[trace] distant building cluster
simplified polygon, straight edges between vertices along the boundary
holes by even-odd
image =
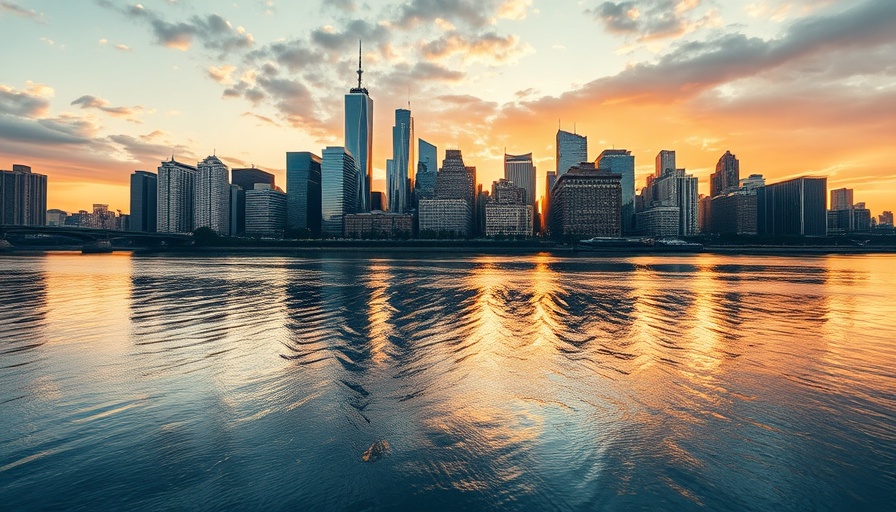
[[[466,164],[460,149],[446,149],[440,166],[437,147],[416,135],[411,107],[395,109],[391,157],[386,160],[386,190],[372,191],[373,100],[361,80],[363,72],[359,52],[358,83],[344,97],[344,145],[324,147],[319,155],[309,151],[286,152],[286,192],[276,185],[274,175],[254,167],[230,169],[214,154],[193,165],[171,159],[160,163],[156,173],[137,169],[130,177],[130,215],[108,210],[108,205],[94,204],[93,210],[74,213],[46,209],[47,177],[18,164],[10,171],[0,171],[0,224],[68,226],[169,233],[189,233],[204,227],[222,236],[281,237],[386,238],[550,237],[561,240],[630,236],[673,238],[702,234],[725,235],[817,236],[866,232],[894,226],[892,211],[874,218],[863,202],[854,202],[852,189],[831,190],[828,210],[827,178],[807,176],[767,185],[761,173],[741,178],[740,160],[728,150],[720,157],[709,180],[709,196],[698,195],[698,179],[677,164],[675,150],[662,150],[656,155],[654,169],[639,192],[635,188],[635,158],[628,149],[604,149],[593,162],[588,159],[588,137],[559,129],[556,135],[556,168],[545,173],[545,190],[536,190],[537,170],[532,153],[504,156],[504,176],[485,190],[477,181],[477,168]]]

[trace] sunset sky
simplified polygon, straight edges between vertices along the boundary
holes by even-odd
[[[437,145],[441,159],[446,148],[461,148],[467,165],[475,165],[484,188],[503,175],[502,153],[535,153],[540,192],[546,171],[554,169],[554,139],[558,125],[588,136],[590,160],[605,148],[628,148],[635,155],[639,188],[661,149],[676,149],[679,165],[700,178],[700,192],[708,193],[708,178],[720,156],[728,149],[740,159],[742,177],[761,172],[770,183],[799,175],[827,175],[829,189],[847,187],[876,214],[896,207],[896,0],[813,0],[636,0],[616,2],[597,0],[345,0],[259,1],[145,0],[141,2],[0,0],[0,168],[19,162],[49,176],[48,207],[74,211],[99,203],[128,212],[128,177],[134,169],[154,170],[168,157],[192,164],[214,152],[233,168],[252,165],[276,173],[279,186],[285,186],[285,151],[317,152],[327,145],[343,145],[343,96],[356,80],[358,39],[364,39],[364,80],[374,102],[374,178],[384,179],[395,109],[411,103],[417,135]]]

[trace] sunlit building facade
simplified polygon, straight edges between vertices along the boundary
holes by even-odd
[[[419,232],[420,236],[424,238],[435,236],[462,237],[467,237],[471,235],[471,228],[472,210],[469,202],[463,199],[437,199],[423,199],[418,204]]]
[[[623,234],[634,231],[635,179],[635,161],[630,151],[623,149],[606,149],[599,155],[595,163],[595,167],[617,174],[621,176],[621,225]]]
[[[717,163],[715,171],[710,178],[710,196],[713,197],[735,191],[740,187],[739,160],[730,151],[726,151]]]
[[[533,164],[532,153],[520,155],[504,154],[504,178],[520,188],[524,190],[524,198],[525,204],[529,205],[533,216],[533,226],[536,198],[536,168]]]
[[[434,145],[422,139],[418,139],[418,155],[417,172],[414,187],[415,194],[418,201],[421,199],[430,199],[435,196],[435,192],[438,168],[437,153],[437,147]]]
[[[622,175],[601,169],[596,169],[593,163],[584,162],[572,168],[558,178],[552,190],[550,225],[550,233],[552,237],[561,238],[619,237],[622,233],[621,213],[622,209]]]
[[[406,109],[395,109],[395,123],[392,130],[393,153],[392,164],[392,182],[388,184],[389,210],[395,213],[407,213],[411,208],[411,194],[413,187],[413,179],[414,173],[413,164],[415,160],[414,133],[414,121],[410,111]]]
[[[588,161],[587,150],[587,137],[561,130],[558,130],[556,137],[556,175],[559,177],[566,173],[570,168],[578,165],[579,163]]]

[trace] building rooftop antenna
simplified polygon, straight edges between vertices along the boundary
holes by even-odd
[[[362,89],[362,76],[363,72],[362,65],[362,42],[359,38],[359,61],[357,73],[358,75],[358,89]]]

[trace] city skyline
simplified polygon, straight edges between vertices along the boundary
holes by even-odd
[[[128,208],[128,177],[136,170],[153,170],[170,157],[190,163],[215,153],[230,167],[259,166],[285,182],[284,153],[344,145],[342,97],[354,74],[358,38],[364,39],[365,84],[381,113],[374,116],[373,178],[382,182],[391,148],[391,112],[411,102],[417,134],[439,147],[461,149],[486,186],[503,175],[503,147],[509,154],[533,153],[534,166],[553,170],[556,124],[591,138],[590,159],[606,148],[626,148],[635,156],[635,189],[641,189],[660,149],[676,150],[678,164],[697,177],[703,194],[720,155],[729,149],[742,163],[741,175],[763,174],[771,183],[803,175],[827,175],[830,189],[851,187],[875,214],[893,209],[896,178],[887,167],[896,155],[892,140],[896,92],[886,70],[893,62],[895,6],[876,2],[778,3],[733,2],[723,8],[699,1],[619,3],[584,2],[560,6],[524,0],[458,2],[409,2],[338,3],[343,8],[261,2],[229,7],[207,2],[150,2],[121,6],[103,2],[73,6],[21,1],[3,3],[0,24],[16,43],[17,53],[6,59],[0,95],[0,168],[24,163],[50,178],[48,207],[72,211],[97,202]],[[544,190],[544,172],[537,177],[536,191]]]

